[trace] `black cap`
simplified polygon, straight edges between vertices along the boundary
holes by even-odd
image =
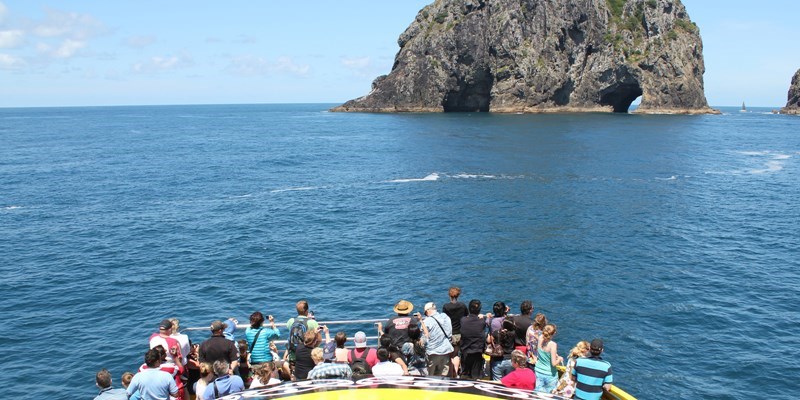
[[[604,346],[603,340],[598,338],[596,338],[592,340],[590,344],[590,348],[591,350],[602,351]]]
[[[161,321],[159,325],[159,329],[164,330],[171,329],[174,327],[173,326],[172,322],[168,319],[165,319]]]

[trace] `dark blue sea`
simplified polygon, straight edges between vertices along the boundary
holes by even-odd
[[[298,299],[308,299],[319,320],[388,317],[396,300],[445,303],[450,285],[462,286],[462,300],[481,299],[487,312],[500,299],[516,310],[525,298],[559,327],[555,340],[563,356],[577,341],[603,337],[617,384],[640,399],[713,399],[794,398],[798,389],[798,334],[800,323],[800,119],[759,109],[744,114],[729,108],[717,116],[422,114],[352,114],[327,112],[328,105],[185,106],[0,109],[0,332],[1,398],[93,398],[95,371],[108,367],[118,388],[120,375],[141,365],[149,336],[163,317],[179,317],[183,327],[206,326],[214,319],[235,317],[244,322],[255,309],[288,320]],[[191,333],[196,342],[207,334]]]

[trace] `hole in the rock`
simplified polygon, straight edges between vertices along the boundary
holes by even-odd
[[[638,83],[629,83],[625,84],[621,84],[605,91],[601,96],[600,103],[604,105],[611,105],[614,113],[627,113],[629,110],[632,103],[643,94],[642,90]]]
[[[494,78],[488,68],[484,68],[477,71],[470,77],[469,82],[461,81],[456,89],[448,93],[445,97],[443,103],[443,108],[444,112],[488,112],[490,108],[491,89],[492,89]]]

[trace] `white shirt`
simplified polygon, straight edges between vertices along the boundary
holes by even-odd
[[[185,334],[177,333],[173,333],[170,337],[176,339],[180,345],[181,352],[182,358],[182,365],[186,365],[188,356],[191,350],[190,345],[189,337]]]
[[[373,376],[377,377],[396,376],[403,376],[404,372],[402,367],[398,364],[389,360],[384,362],[379,362],[374,366],[372,368],[372,372]]]

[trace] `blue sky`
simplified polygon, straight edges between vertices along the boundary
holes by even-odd
[[[398,47],[397,38],[413,20],[420,9],[433,0],[352,0],[293,2],[232,0],[226,3],[178,0],[162,1],[134,1],[0,0],[0,107],[163,104],[276,103],[339,103],[368,93],[373,78],[389,72]],[[784,106],[790,79],[800,66],[800,22],[800,0],[765,0],[760,2],[731,0],[683,0],[691,17],[701,27],[706,62],[705,89],[711,106],[737,105],[746,100],[749,106]]]

